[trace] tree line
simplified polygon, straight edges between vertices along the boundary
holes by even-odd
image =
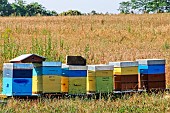
[[[133,13],[169,13],[170,11],[170,0],[130,0],[132,1],[121,2],[118,11],[119,9],[120,13],[128,14]]]
[[[0,0],[0,16],[35,16],[39,15],[48,16],[57,15],[56,11],[54,11],[46,10],[45,7],[44,7],[40,4],[38,2],[34,2],[29,4],[26,4],[26,2],[22,0],[15,0],[15,2],[13,3],[9,3],[8,0]]]
[[[28,4],[23,0],[15,0],[15,2],[13,3],[9,3],[8,0],[0,0],[0,16],[36,16],[40,15],[41,16],[55,16],[59,15],[64,16],[70,15],[68,16],[81,15],[103,15],[102,13],[98,13],[95,11],[94,10],[89,13],[86,14],[76,10],[70,10],[59,14],[55,11],[45,10],[47,9],[37,2],[33,2]],[[133,13],[161,13],[170,12],[170,0],[130,0],[132,1],[121,2],[118,11],[119,9],[120,13],[128,14]],[[107,12],[106,14],[108,14]]]

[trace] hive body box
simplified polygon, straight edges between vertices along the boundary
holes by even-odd
[[[130,61],[122,61],[120,62],[109,62],[109,65],[114,65],[114,73],[113,71],[114,77],[114,87],[116,91],[120,91],[133,90],[137,90],[138,88],[138,62]]]
[[[60,62],[43,62],[42,67],[42,79],[43,83],[42,88],[43,93],[60,93],[61,91],[61,80],[62,68],[61,70],[62,63]]]
[[[32,93],[35,94],[41,94],[42,92],[42,63],[33,63],[34,66],[33,70],[32,83]]]
[[[139,63],[139,89],[144,89],[148,90],[157,89],[155,90],[160,89],[165,89],[166,87],[165,66],[165,60],[163,59],[141,59],[137,60]]]
[[[86,84],[87,70],[87,66],[77,66],[69,65],[65,65],[62,70],[63,74],[62,72],[61,84],[61,88],[63,93],[74,94],[85,94],[86,92]]]
[[[31,96],[32,94],[32,79],[30,78],[3,78],[3,89],[2,94],[4,94],[8,96]]]
[[[3,89],[2,93],[8,96],[31,96],[32,94],[32,82],[33,68],[34,68],[33,64],[27,63],[22,63],[24,64],[18,63],[4,63],[3,68]]]
[[[113,91],[113,68],[114,68],[113,66],[101,65],[89,65],[88,68],[87,84],[87,93],[109,93]]]

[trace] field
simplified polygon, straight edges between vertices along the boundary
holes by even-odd
[[[65,62],[65,55],[83,55],[87,60],[88,64],[104,64],[110,61],[136,60],[142,58],[165,58],[167,62],[166,71],[167,87],[170,83],[170,20],[169,22],[170,14],[153,14],[151,15],[146,14],[142,15],[115,15],[87,16],[47,17],[0,17],[0,71],[2,68],[2,64],[19,55],[26,53],[35,53],[47,57],[47,61],[59,61]],[[38,110],[46,112],[60,112],[60,110],[67,112],[138,112],[147,112],[151,111],[156,112],[168,112],[170,105],[169,99],[162,97],[162,95],[147,95],[135,95],[126,99],[118,99],[113,101],[95,100],[78,100],[80,99],[72,100],[52,100],[46,99],[42,102],[38,101],[28,101],[10,100],[10,104],[4,107],[3,111],[7,108],[12,112],[16,112],[22,109],[25,113],[29,108],[31,112],[38,112]]]

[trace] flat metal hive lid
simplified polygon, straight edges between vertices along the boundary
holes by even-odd
[[[114,70],[114,66],[110,65],[104,65],[100,64],[102,65],[88,65],[88,70],[94,71],[101,70]]]
[[[30,63],[4,63],[3,65],[3,69],[33,69],[34,67],[34,65]]]
[[[69,65],[69,70],[87,70],[87,66],[81,66]]]
[[[62,62],[44,62],[43,61],[42,66],[46,66],[49,67],[47,66],[52,67],[56,67],[54,66],[58,67],[57,66],[61,67],[62,66]]]
[[[138,62],[136,61],[121,61],[119,62],[109,62],[109,65],[113,65],[115,67],[137,67],[138,66]]]
[[[137,59],[136,62],[137,60],[139,64],[144,65],[161,65],[162,63],[162,65],[166,64],[166,60],[164,59]]]
[[[87,70],[89,68],[87,66],[83,66],[75,65],[71,65],[63,64],[62,67],[63,69],[74,70]]]

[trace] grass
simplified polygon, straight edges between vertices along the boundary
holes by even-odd
[[[23,113],[28,112],[28,108],[30,113],[40,112],[44,113],[59,112],[57,113],[64,112],[73,113],[78,112],[87,113],[107,113],[109,112],[126,113],[130,112],[135,113],[141,113],[160,112],[158,113],[165,112],[169,112],[170,110],[170,96],[166,94],[150,94],[145,93],[141,94],[135,94],[131,96],[124,96],[124,97],[113,100],[107,99],[109,100],[101,99],[97,100],[79,99],[80,98],[72,99],[44,99],[30,100],[14,99],[10,99],[7,105],[3,107],[1,105],[1,109],[0,112],[17,112],[22,111]]]
[[[87,60],[88,64],[108,63],[110,61],[136,60],[142,58],[165,58],[167,62],[166,67],[166,75],[167,87],[170,83],[170,31],[170,14],[145,14],[143,15],[113,15],[87,16],[47,17],[0,17],[0,71],[2,68],[2,64],[19,55],[26,53],[35,53],[47,57],[47,60],[60,61],[65,62],[65,55],[79,55],[84,56]],[[0,112],[16,112],[21,111],[26,112],[36,112],[109,112],[170,112],[169,99],[162,97],[162,95],[139,95],[137,94],[127,99],[123,98],[112,101],[96,100],[82,100],[78,99],[74,100],[53,99],[55,100],[46,99],[42,101],[36,100],[33,101],[29,100],[27,101],[11,99],[6,107],[2,107]],[[168,96],[165,93],[164,96]]]

